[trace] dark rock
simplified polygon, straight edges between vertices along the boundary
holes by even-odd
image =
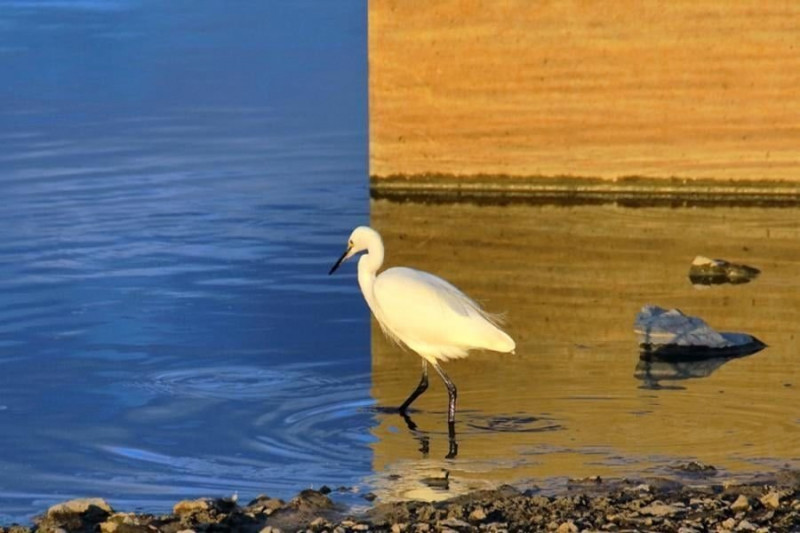
[[[288,505],[295,510],[312,513],[324,510],[328,510],[334,507],[333,502],[324,494],[319,491],[311,489],[307,489],[300,492],[295,498],[290,501]]]
[[[272,498],[266,495],[260,495],[250,502],[244,509],[247,512],[254,514],[264,514],[269,515],[276,511],[285,507],[286,503],[282,500],[276,498]]]
[[[689,278],[692,284],[697,285],[711,285],[727,283],[736,284],[747,283],[756,278],[760,273],[759,269],[746,265],[733,263],[720,259],[712,259],[702,256],[696,256],[691,265],[689,271]]]

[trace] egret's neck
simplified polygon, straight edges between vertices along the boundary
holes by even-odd
[[[377,315],[381,312],[375,300],[373,287],[377,272],[383,263],[384,255],[384,250],[381,242],[376,242],[368,248],[367,253],[361,256],[358,263],[358,282],[364,296],[371,310]]]

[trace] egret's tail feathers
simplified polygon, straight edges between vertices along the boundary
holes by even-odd
[[[489,349],[496,351],[506,353],[510,353],[515,351],[516,345],[515,341],[507,334],[501,330],[497,329],[497,335],[492,347]]]
[[[479,307],[475,308],[481,315],[491,326],[495,331],[492,341],[486,348],[494,351],[506,353],[515,351],[516,346],[515,341],[506,333],[500,328],[506,321],[506,313],[490,313]]]
[[[481,308],[480,309],[481,314],[490,322],[497,327],[504,326],[507,322],[507,312],[492,313],[488,312]]]

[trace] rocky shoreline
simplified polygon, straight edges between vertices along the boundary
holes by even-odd
[[[328,497],[329,489],[304,490],[289,502],[261,495],[245,505],[232,499],[200,499],[177,502],[171,514],[157,515],[117,512],[100,498],[74,500],[55,505],[35,519],[32,526],[11,525],[0,528],[1,533],[58,532],[142,533],[155,531],[171,533],[244,531],[249,533],[306,532],[452,532],[549,531],[564,533],[584,531],[735,532],[800,531],[800,471],[787,470],[741,483],[726,482],[714,479],[713,467],[691,464],[687,467],[690,483],[661,478],[606,481],[596,477],[573,482],[559,495],[544,495],[535,490],[521,491],[509,486],[473,493],[437,503],[417,502],[380,503],[363,512],[354,514],[338,506]]]

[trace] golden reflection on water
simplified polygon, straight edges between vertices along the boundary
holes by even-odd
[[[476,352],[466,359],[447,363],[445,368],[459,388],[457,424],[459,456],[447,461],[446,390],[434,375],[429,389],[414,405],[413,420],[419,430],[411,432],[397,414],[383,413],[375,429],[374,464],[376,491],[382,498],[445,498],[462,491],[502,483],[547,484],[564,477],[644,475],[669,473],[669,466],[696,458],[734,475],[800,461],[800,388],[797,332],[800,320],[800,209],[734,208],[626,208],[614,206],[501,206],[404,204],[372,201],[372,225],[382,233],[386,247],[386,266],[402,265],[427,270],[450,280],[493,312],[506,312],[507,330],[519,343],[515,356]],[[632,321],[642,305],[651,303],[701,317],[717,330],[747,332],[769,345],[759,354],[686,371],[686,380],[661,367],[656,384],[642,378]],[[418,383],[420,357],[391,345],[374,325],[372,345],[373,395],[380,407],[397,407]],[[696,254],[725,259],[761,268],[762,274],[752,283],[696,289],[688,280],[688,267]],[[442,475],[443,468],[450,472],[449,490],[419,480]]]

